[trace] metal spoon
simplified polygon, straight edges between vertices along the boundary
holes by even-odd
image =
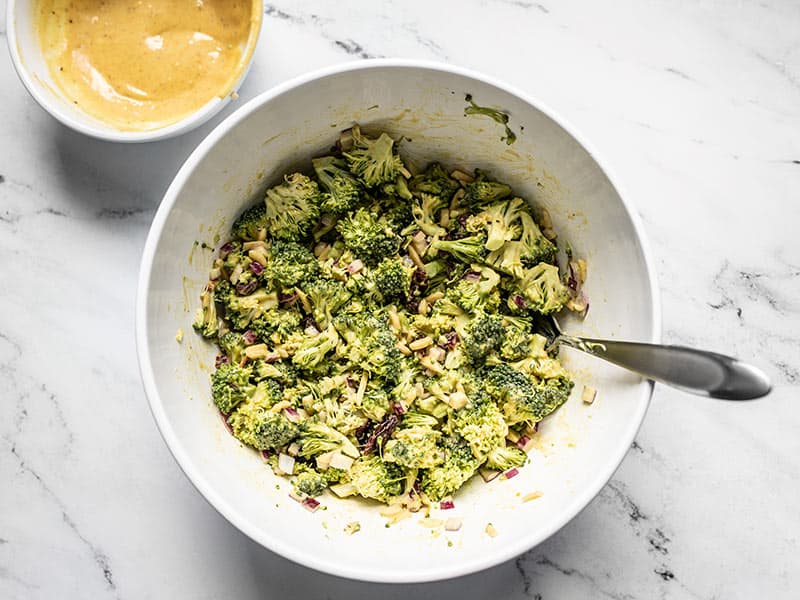
[[[554,316],[541,318],[538,329],[549,338],[549,346],[561,344],[601,358],[653,380],[693,393],[726,400],[747,400],[763,397],[771,391],[770,379],[758,368],[721,354],[679,346],[585,338],[564,334]]]

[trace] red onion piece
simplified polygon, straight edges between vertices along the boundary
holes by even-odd
[[[218,354],[215,359],[215,368],[219,368],[221,365],[230,363],[230,360],[228,356],[224,354]]]
[[[467,271],[463,277],[463,279],[472,282],[476,282],[480,280],[480,273],[473,271]]]
[[[392,411],[393,411],[395,415],[400,416],[404,414],[406,412],[404,407],[399,403],[393,403],[392,406]]]
[[[264,270],[264,268],[259,262],[255,261],[253,261],[248,265],[250,270],[256,275],[260,275]]]
[[[516,305],[519,309],[523,309],[527,308],[527,303],[524,298],[520,295],[514,295],[512,299]]]
[[[511,469],[510,469],[503,473],[503,477],[506,479],[510,479],[518,475],[519,473],[518,469],[515,467]]]
[[[257,340],[258,336],[253,330],[247,330],[243,335],[243,340],[245,344],[250,345],[254,344]]]
[[[291,293],[289,294],[283,294],[279,295],[279,303],[290,306],[292,305],[297,301],[299,297],[297,293]]]
[[[224,259],[232,252],[235,250],[235,244],[232,242],[228,242],[220,247],[219,254],[220,258]]]
[[[360,272],[364,267],[364,263],[360,259],[356,259],[348,265],[347,269],[350,274],[354,274]]]
[[[265,460],[265,461],[269,459],[271,456],[272,455],[270,451],[268,450],[264,450],[260,451],[261,458]]]
[[[516,443],[516,446],[521,449],[524,449],[526,445],[530,442],[530,438],[527,436],[522,435]]]
[[[249,295],[254,292],[258,285],[258,283],[255,279],[245,283],[240,282],[236,284],[235,288],[238,295],[243,296]]]
[[[303,507],[311,512],[315,512],[319,508],[320,504],[318,501],[313,498],[309,497],[303,499],[301,503]]]
[[[229,433],[233,435],[233,429],[229,422],[228,421],[228,417],[221,411],[219,411],[219,414],[225,426]]]
[[[440,502],[440,509],[445,510],[453,509],[454,507],[454,502],[451,500],[444,500]]]

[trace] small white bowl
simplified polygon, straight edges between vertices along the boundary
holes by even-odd
[[[161,128],[145,131],[127,131],[118,129],[88,114],[75,106],[73,102],[63,94],[50,75],[35,28],[34,10],[35,0],[8,0],[6,18],[7,28],[6,37],[13,64],[20,79],[34,99],[48,112],[63,124],[81,133],[103,140],[118,142],[144,142],[165,139],[185,133],[199,126],[211,118],[226,106],[243,82],[251,66],[257,41],[260,35],[263,19],[260,18],[249,38],[245,56],[246,61],[237,80],[224,97],[215,97],[196,111],[179,121]],[[261,14],[263,2],[259,0],[257,9]]]
[[[659,296],[639,220],[595,156],[551,109],[521,92],[476,73],[454,67],[417,61],[375,60],[336,66],[289,81],[253,99],[220,124],[193,152],[175,178],[157,212],[144,249],[137,298],[136,332],[141,374],[154,417],[167,444],[189,479],[217,510],[244,533],[271,550],[304,565],[339,576],[379,582],[421,582],[465,575],[513,558],[546,539],[582,510],[609,480],[627,452],[644,417],[652,391],[652,384],[610,365],[566,349],[561,353],[578,384],[568,403],[541,425],[539,447],[516,478],[485,483],[478,476],[455,495],[455,507],[433,517],[463,517],[462,530],[434,536],[417,515],[386,529],[377,505],[353,499],[321,498],[327,510],[312,514],[288,497],[289,482],[274,475],[255,452],[243,447],[226,431],[211,400],[209,378],[216,350],[193,332],[190,325],[214,255],[197,242],[219,245],[227,237],[231,221],[289,169],[309,168],[310,158],[329,149],[341,131],[356,122],[406,139],[400,145],[405,156],[419,165],[438,159],[450,167],[483,168],[550,211],[558,235],[589,261],[587,289],[593,304],[585,322],[567,323],[568,331],[654,342],[660,338]],[[470,92],[477,103],[507,110],[517,142],[506,146],[503,126],[483,116],[464,116],[465,94]],[[583,383],[599,389],[597,402],[587,406],[579,399]],[[362,528],[357,534],[345,535],[344,526],[357,520]],[[526,503],[521,499],[536,490],[543,496]],[[493,538],[484,531],[491,522],[499,534]],[[185,333],[181,344],[174,338],[179,328]]]

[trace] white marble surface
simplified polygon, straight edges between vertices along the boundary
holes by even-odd
[[[134,297],[139,256],[151,217],[177,166],[216,122],[180,139],[143,146],[119,146],[86,139],[63,128],[40,109],[19,84],[6,53],[0,52],[0,389],[0,598],[299,598],[307,599],[436,598],[796,598],[800,584],[800,404],[800,42],[800,5],[792,0],[756,2],[633,0],[608,3],[506,0],[329,2],[282,0],[267,4],[264,36],[241,99],[316,67],[361,57],[396,56],[441,60],[479,69],[527,90],[556,108],[591,140],[626,185],[651,238],[663,295],[666,340],[730,352],[763,366],[775,380],[775,393],[763,401],[736,405],[699,399],[659,386],[638,440],[612,481],[590,506],[550,540],[510,563],[471,577],[421,586],[376,586],[319,575],[263,550],[232,528],[196,493],[169,455],[147,408],[136,365],[133,329]]]

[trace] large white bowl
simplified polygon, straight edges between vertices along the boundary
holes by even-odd
[[[652,384],[600,361],[566,351],[561,354],[579,384],[568,403],[542,425],[540,446],[517,478],[486,484],[478,477],[456,495],[456,508],[442,515],[463,517],[462,530],[436,536],[415,517],[386,529],[378,506],[352,499],[322,498],[327,510],[310,513],[288,497],[289,483],[273,475],[256,453],[240,445],[225,429],[211,401],[208,377],[216,350],[193,333],[190,324],[213,254],[196,243],[223,240],[231,222],[262,190],[289,169],[309,167],[309,158],[329,149],[340,131],[356,122],[408,139],[400,144],[404,154],[420,165],[435,158],[451,166],[485,169],[513,186],[516,192],[548,208],[559,233],[590,266],[586,288],[593,302],[586,322],[568,324],[571,331],[643,341],[659,341],[660,303],[640,222],[592,151],[549,109],[527,95],[474,72],[443,65],[399,60],[377,60],[334,67],[292,80],[252,100],[218,126],[190,156],[167,191],[147,238],[140,274],[137,309],[137,341],[141,371],[150,406],[164,438],[184,472],[206,499],[236,527],[264,546],[298,563],[339,576],[382,582],[418,582],[464,575],[510,559],[548,538],[584,508],[609,480],[630,446],[647,410]],[[480,104],[505,109],[518,139],[512,146],[501,141],[504,127],[483,116],[464,116],[466,92]],[[586,382],[600,390],[593,406],[582,404],[579,391]],[[362,530],[351,537],[342,532],[345,524],[358,520]],[[521,497],[536,490],[544,495],[524,504]],[[492,539],[484,531],[490,521],[500,534]],[[177,329],[187,332],[181,345],[174,340]]]

